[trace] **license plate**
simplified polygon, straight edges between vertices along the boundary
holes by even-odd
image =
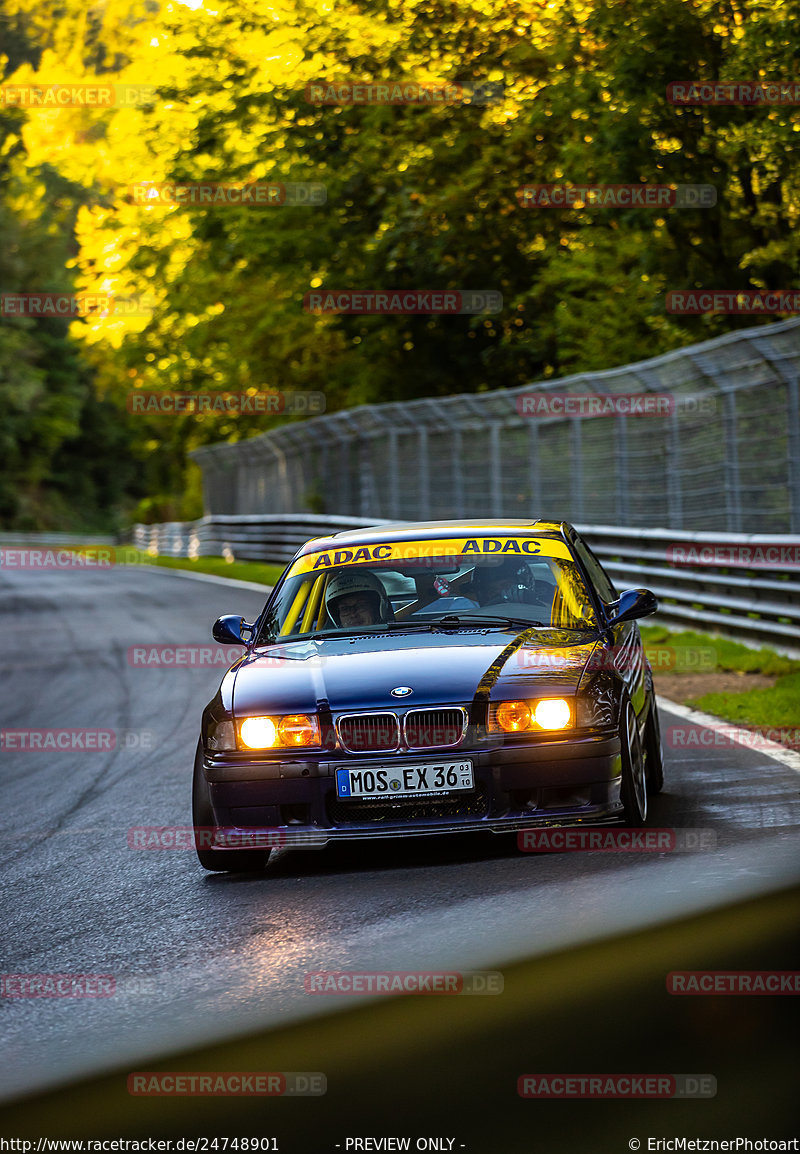
[[[335,773],[338,798],[376,798],[405,797],[447,793],[474,789],[473,765],[471,761],[457,760],[408,765],[337,768]]]

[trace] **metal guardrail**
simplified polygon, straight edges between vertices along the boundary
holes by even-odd
[[[774,649],[800,657],[800,567],[793,570],[771,564],[769,557],[788,553],[800,564],[800,536],[682,533],[661,529],[633,529],[598,526],[578,526],[617,586],[647,586],[659,599],[659,612],[653,621],[676,628],[715,632],[741,641],[766,643]],[[765,564],[724,563],[727,552],[741,558],[764,559]],[[683,558],[707,557],[697,563],[674,560],[683,553]]]
[[[780,651],[800,658],[800,536],[721,534],[603,526],[577,525],[619,588],[647,586],[659,597],[660,609],[653,622],[674,628],[708,631],[752,644],[765,643]],[[125,537],[126,542],[151,553],[178,557],[225,556],[236,559],[286,564],[306,540],[353,528],[392,523],[387,521],[344,516],[305,514],[278,515],[208,516],[196,522],[135,526]],[[725,564],[728,549],[739,559]]]
[[[207,516],[195,522],[171,522],[153,525],[136,525],[124,535],[124,543],[155,554],[175,557],[224,556],[233,559],[286,564],[307,540],[347,529],[357,528],[386,522],[347,516],[329,516],[302,513],[294,515],[223,515]]]

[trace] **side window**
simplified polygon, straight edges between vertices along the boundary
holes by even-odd
[[[612,582],[591,550],[576,534],[574,541],[574,547],[591,581],[603,602],[607,604],[616,600],[618,594]]]

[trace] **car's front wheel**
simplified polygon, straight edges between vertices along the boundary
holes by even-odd
[[[622,705],[620,721],[620,732],[622,764],[621,799],[623,803],[625,823],[631,827],[639,827],[645,825],[648,809],[645,758],[639,734],[637,718],[632,704],[629,699],[625,698]]]
[[[660,726],[654,694],[651,694],[649,711],[645,727],[643,743],[644,747],[646,780],[648,793],[653,796],[662,790],[664,783],[663,753],[661,739]]]
[[[250,872],[259,871],[265,868],[269,860],[271,850],[223,850],[205,847],[209,832],[217,825],[211,805],[208,787],[203,771],[202,763],[203,755],[202,740],[198,744],[194,767],[192,799],[193,824],[195,831],[195,844],[198,860],[205,869],[211,871]]]

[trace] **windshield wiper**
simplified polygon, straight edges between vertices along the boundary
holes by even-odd
[[[359,627],[345,628],[318,631],[313,634],[313,639],[326,640],[333,640],[343,638],[366,635],[379,636],[383,633],[393,630],[410,629],[430,629],[433,622],[416,619],[416,620],[384,622]]]
[[[435,624],[458,627],[463,622],[481,622],[489,624],[498,622],[510,628],[550,627],[543,622],[495,614],[460,613],[445,616],[436,620]]]

